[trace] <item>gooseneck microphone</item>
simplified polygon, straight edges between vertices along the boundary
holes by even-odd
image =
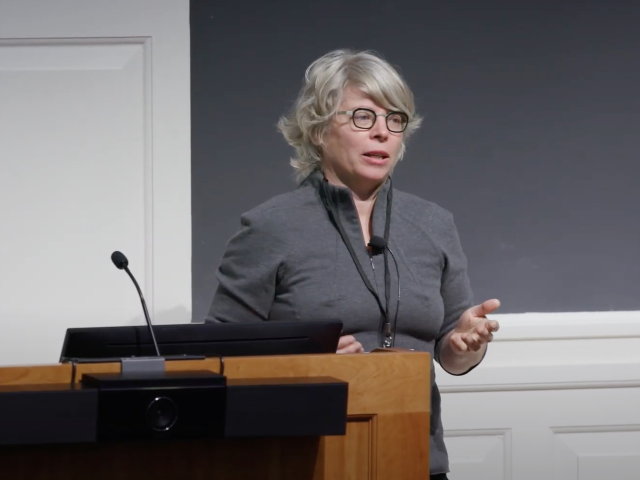
[[[138,292],[148,327],[155,349],[157,356],[161,356],[155,336],[153,328],[144,298],[140,288],[136,280],[128,268],[128,261],[125,255],[118,251],[114,251],[111,256],[111,260],[118,269],[127,271],[126,272],[133,282]]]
[[[390,323],[390,319],[387,317],[386,334],[391,337],[391,346],[393,346],[395,342],[395,337],[397,329],[399,305],[400,303],[400,274],[395,256],[383,238],[379,236],[372,236],[369,241],[368,245],[379,252],[384,252],[385,248],[391,255],[395,265],[398,278],[398,289],[396,311],[394,317],[393,327]]]

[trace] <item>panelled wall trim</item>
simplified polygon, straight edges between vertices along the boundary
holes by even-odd
[[[446,393],[497,391],[614,388],[631,388],[640,386],[640,312],[577,312],[573,313],[540,313],[489,315],[489,318],[500,321],[500,329],[496,334],[481,365],[466,375],[454,376],[448,374],[437,364],[436,373],[441,391]]]
[[[587,390],[567,389],[469,392],[443,395],[442,406],[445,441],[449,454],[452,480],[490,479],[495,480],[537,480],[542,479],[575,480],[604,479],[637,480],[640,469],[640,388],[600,388]]]
[[[480,429],[467,430],[448,430],[444,432],[445,441],[450,452],[451,461],[455,466],[455,478],[510,479],[512,475],[513,448],[512,429]]]
[[[608,311],[606,312],[529,313],[517,314],[491,314],[487,317],[499,321],[501,327],[499,333],[495,337],[495,342],[526,340],[545,340],[601,338],[640,337],[640,311]]]
[[[589,425],[585,426],[555,427],[550,428],[554,434],[566,434],[589,433],[599,433],[622,432],[640,432],[640,424],[628,424],[624,425]]]

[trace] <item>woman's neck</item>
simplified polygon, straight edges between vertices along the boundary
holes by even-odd
[[[356,204],[365,204],[369,203],[374,204],[378,193],[384,183],[385,182],[378,182],[374,183],[358,181],[348,178],[342,178],[333,171],[325,171],[324,176],[325,180],[334,185],[346,188],[350,191]]]
[[[367,220],[367,221],[371,219],[374,206],[375,205],[376,197],[374,196],[363,200],[354,195],[353,194],[353,198],[356,209],[361,220]]]
[[[373,233],[372,218],[373,220],[373,213],[376,197],[371,197],[365,200],[361,200],[353,196],[354,202],[360,221],[365,246],[368,246],[371,237]]]
[[[325,178],[329,183],[348,188],[350,190],[360,221],[365,242],[365,246],[369,242],[372,230],[372,215],[377,196],[383,184],[366,186],[360,185],[351,185],[347,182],[343,181],[331,172],[325,172]]]

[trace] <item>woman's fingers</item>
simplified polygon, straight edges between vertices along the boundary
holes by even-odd
[[[338,345],[337,353],[359,353],[363,352],[363,348],[361,344],[356,341],[355,337],[349,335],[340,337]]]

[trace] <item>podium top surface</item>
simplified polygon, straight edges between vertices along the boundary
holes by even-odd
[[[228,379],[261,379],[295,377],[332,377],[349,383],[349,414],[408,412],[430,412],[431,371],[430,354],[423,352],[394,350],[381,353],[375,352],[364,354],[317,354],[224,358],[224,376]],[[64,364],[29,366],[0,367],[0,385],[23,385],[79,383],[83,374],[102,373],[119,373],[121,366],[119,362],[108,363]],[[166,371],[200,370],[220,373],[220,359],[209,358],[201,360],[166,361]]]

